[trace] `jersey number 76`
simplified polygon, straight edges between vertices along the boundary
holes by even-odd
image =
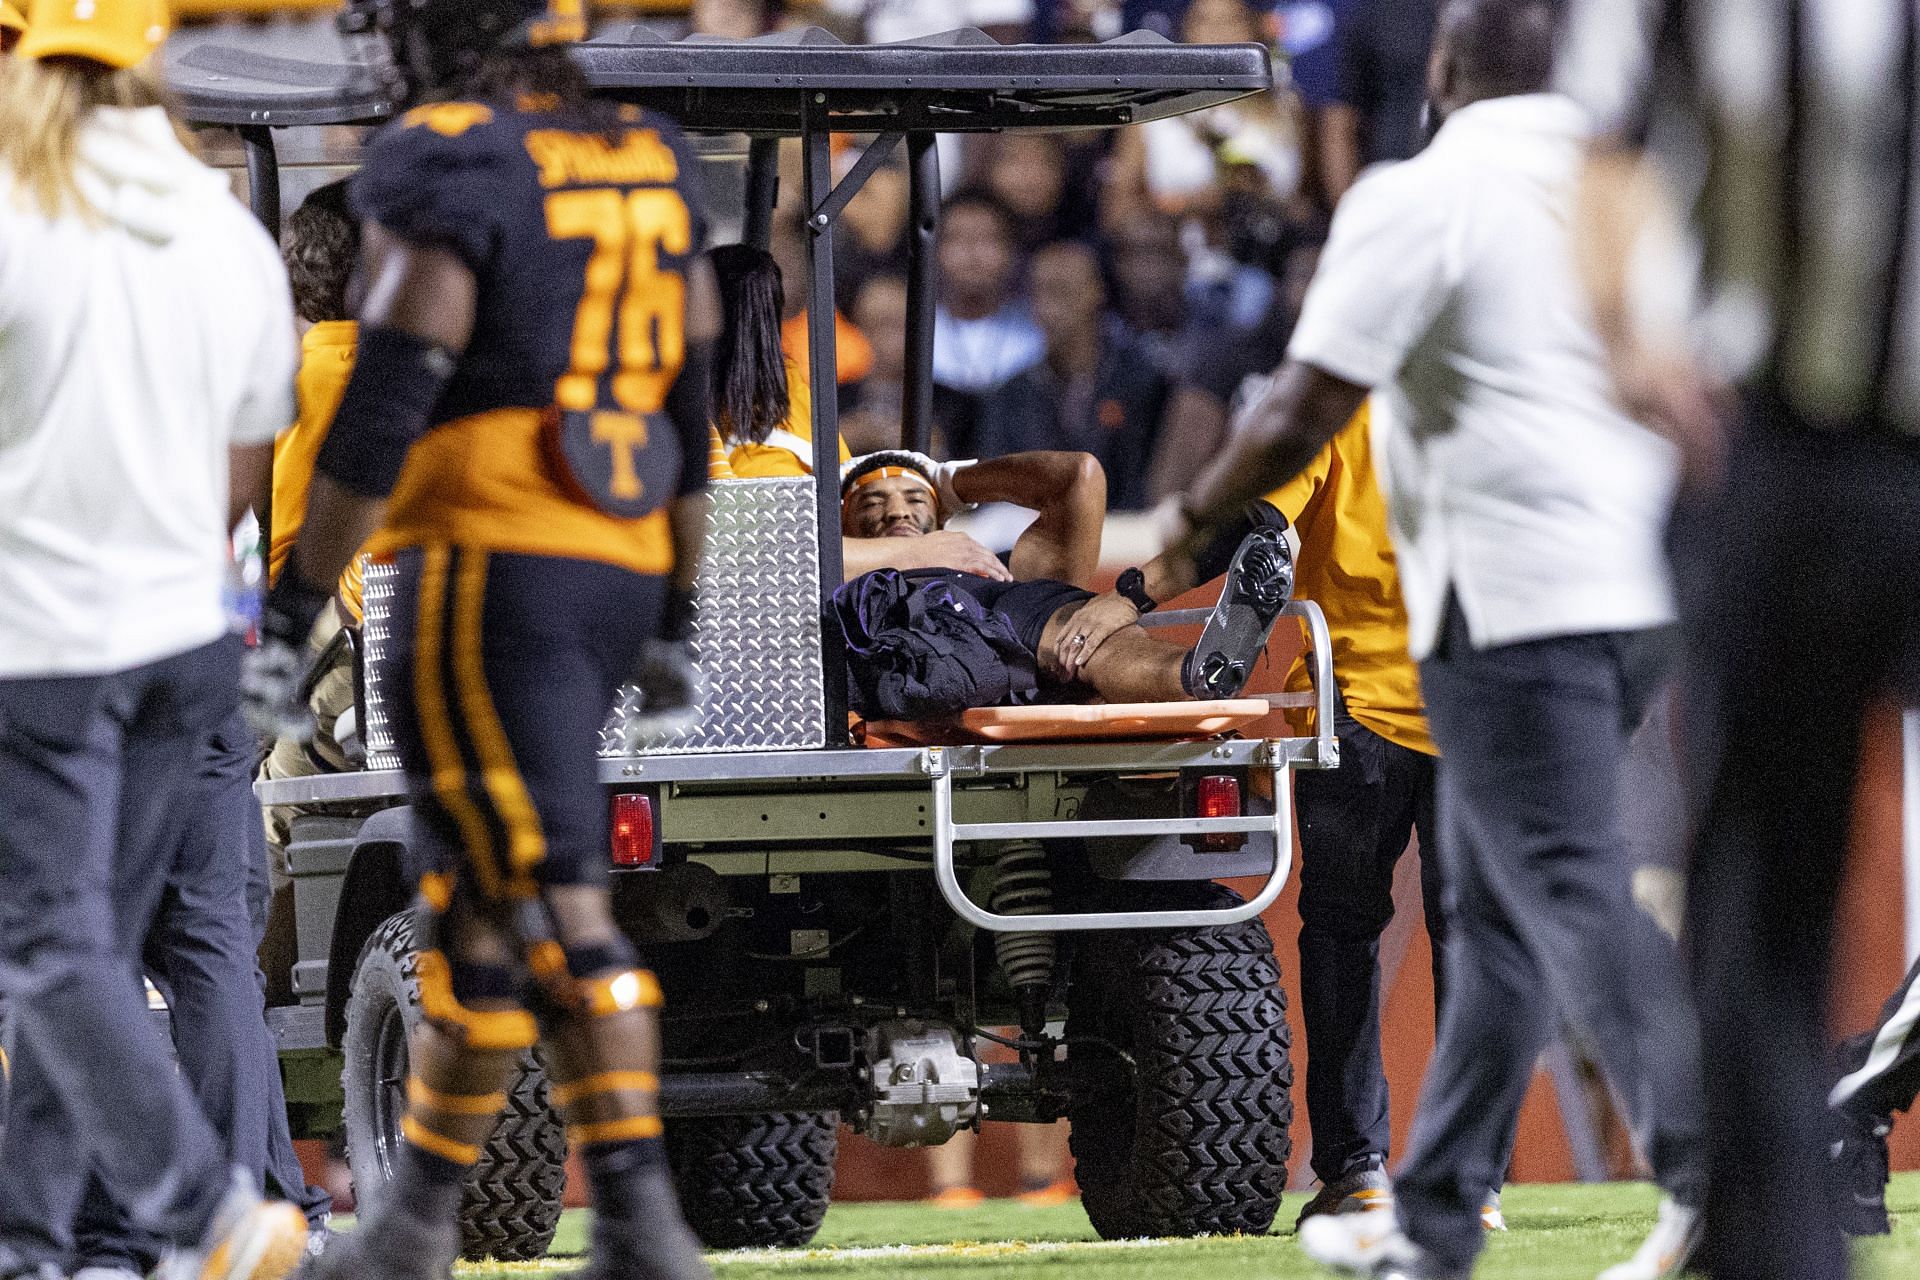
[[[670,187],[630,190],[594,189],[557,192],[546,197],[547,233],[556,240],[590,239],[593,243],[571,341],[569,367],[556,384],[555,401],[561,413],[562,451],[576,482],[613,515],[640,514],[652,506],[637,462],[649,439],[645,418],[659,411],[684,359],[686,286],[682,273],[662,268],[662,255],[683,256],[691,251],[692,219],[682,196]],[[582,454],[610,450],[601,466]]]

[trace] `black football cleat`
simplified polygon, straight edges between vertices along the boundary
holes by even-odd
[[[454,1219],[430,1224],[391,1206],[366,1218],[354,1232],[331,1233],[323,1252],[307,1262],[294,1280],[449,1280],[460,1249],[460,1230]]]
[[[714,1280],[698,1239],[684,1221],[676,1191],[666,1169],[653,1169],[640,1174],[639,1199],[656,1207],[639,1218],[616,1218],[596,1213],[590,1235],[590,1260],[584,1269],[567,1275],[562,1280]]]
[[[1228,567],[1222,594],[1195,649],[1191,652],[1182,678],[1188,694],[1198,700],[1235,698],[1246,685],[1278,618],[1291,600],[1294,578],[1292,551],[1283,533],[1275,527],[1256,528],[1240,545]]]

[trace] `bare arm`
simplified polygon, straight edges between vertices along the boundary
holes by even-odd
[[[1668,279],[1685,278],[1687,272],[1675,204],[1654,166],[1636,150],[1602,142],[1589,150],[1582,172],[1575,213],[1574,238],[1578,266],[1609,362],[1619,400],[1630,415],[1672,439],[1682,452],[1683,484],[1692,489],[1709,483],[1718,471],[1724,445],[1725,390],[1704,377],[1684,339],[1685,301],[1663,322],[1649,324],[1636,301],[1636,274],[1645,279],[1647,256],[1659,261],[1653,273]]]
[[[942,530],[917,538],[880,537],[876,538],[843,537],[843,578],[847,581],[880,569],[949,569],[1004,581],[1012,581],[1013,574],[992,552],[964,532]]]
[[[1181,557],[1190,562],[1206,546],[1214,527],[1236,517],[1248,502],[1289,481],[1306,468],[1361,407],[1370,389],[1343,380],[1312,365],[1286,360],[1261,398],[1248,408],[1248,422],[1189,490],[1186,506],[1192,527],[1161,559]]]
[[[710,501],[706,491],[679,496],[668,510],[675,555],[674,587],[684,592],[693,592],[704,556]],[[723,317],[717,282],[711,263],[702,257],[687,273],[686,344],[689,350],[711,346],[721,335]],[[704,422],[701,430],[690,432],[682,448],[695,448],[703,442]],[[703,379],[708,375],[704,364],[696,373]],[[706,396],[697,397],[704,405]]]
[[[1191,384],[1176,389],[1167,407],[1149,477],[1149,494],[1156,503],[1182,491],[1192,476],[1194,467],[1201,461],[1216,456],[1226,442],[1228,425],[1228,406],[1212,393]]]
[[[365,228],[364,268],[369,290],[360,315],[363,328],[387,328],[413,335],[458,356],[472,338],[478,285],[470,269],[451,251],[408,244],[373,222]],[[353,557],[380,526],[386,501],[356,493],[323,474],[315,473],[310,492],[307,516],[291,565],[306,584],[334,584]]]
[[[1048,579],[1083,585],[1098,568],[1101,535],[1106,513],[1106,477],[1098,461],[1090,454],[1061,451],[1033,451],[977,463],[954,474],[954,494],[968,503],[1006,502],[1038,512],[1038,518],[1020,537],[1011,556],[1013,577],[1020,580]]]
[[[237,527],[248,511],[264,512],[267,497],[271,489],[273,454],[272,441],[256,445],[237,445],[229,447],[229,496],[227,529],[231,530]]]

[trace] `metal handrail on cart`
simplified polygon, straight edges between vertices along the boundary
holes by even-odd
[[[963,749],[928,748],[923,766],[932,779],[933,856],[937,886],[948,906],[965,921],[990,932],[1076,932],[1108,929],[1185,928],[1231,925],[1257,916],[1278,899],[1292,870],[1292,799],[1286,776],[1292,767],[1337,768],[1339,753],[1334,730],[1334,691],[1330,637],[1322,610],[1310,601],[1292,602],[1282,615],[1303,618],[1308,625],[1317,714],[1313,740],[1277,739],[1258,743],[1248,764],[1265,770],[1271,784],[1272,813],[1238,818],[1177,818],[961,823],[954,820],[953,780],[964,768]],[[979,841],[1188,836],[1262,833],[1273,840],[1273,864],[1260,891],[1243,904],[1219,909],[1004,915],[981,907],[966,892],[959,879],[958,846]],[[1192,743],[1177,759],[1170,751],[1162,766],[1183,771],[1217,767],[1237,753],[1225,744]],[[1034,766],[1056,772],[1090,772],[1112,768],[1104,753],[1081,759],[1057,752]],[[1205,622],[1210,610],[1188,610],[1153,616],[1159,627]]]
[[[927,749],[927,766],[932,777],[934,871],[941,895],[955,914],[977,927],[992,932],[1072,932],[1110,929],[1187,928],[1235,924],[1258,915],[1278,899],[1290,874],[1292,862],[1292,807],[1285,776],[1291,763],[1276,742],[1260,743],[1264,766],[1273,784],[1273,813],[1248,819],[1200,818],[964,824],[953,821],[953,769],[948,748]],[[958,878],[957,847],[963,842],[1000,839],[1050,839],[1152,835],[1201,835],[1223,833],[1269,834],[1274,840],[1274,864],[1259,894],[1239,905],[1223,909],[1002,915],[981,907],[968,896]],[[1075,765],[1057,758],[1045,766],[1055,772],[1093,771],[1101,764]],[[1219,766],[1201,743],[1198,759],[1178,767],[1185,769]]]

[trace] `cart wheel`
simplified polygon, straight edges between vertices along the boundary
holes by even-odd
[[[668,1155],[687,1222],[706,1246],[717,1249],[803,1246],[816,1235],[831,1199],[837,1151],[837,1116],[833,1114],[787,1113],[671,1119],[665,1132]]]
[[[401,1147],[400,1122],[404,1114],[409,1040],[422,1019],[412,914],[404,911],[387,920],[368,941],[359,958],[346,1008],[343,1084],[348,1157],[361,1212],[378,1201],[390,1179]],[[471,1259],[529,1260],[543,1257],[551,1245],[563,1207],[566,1147],[564,1131],[550,1109],[546,1074],[535,1050],[523,1055],[508,1092],[508,1105],[466,1185],[461,1206],[462,1252]]]
[[[1237,925],[1190,930],[1093,934],[1077,943],[1068,998],[1071,1145],[1085,1209],[1103,1239],[1268,1232],[1285,1186],[1291,1116],[1290,1034],[1279,972],[1268,930],[1257,918]],[[1218,909],[1241,900],[1227,889],[1207,884],[1190,907]],[[1167,909],[1170,885],[1159,884],[1156,906]]]

